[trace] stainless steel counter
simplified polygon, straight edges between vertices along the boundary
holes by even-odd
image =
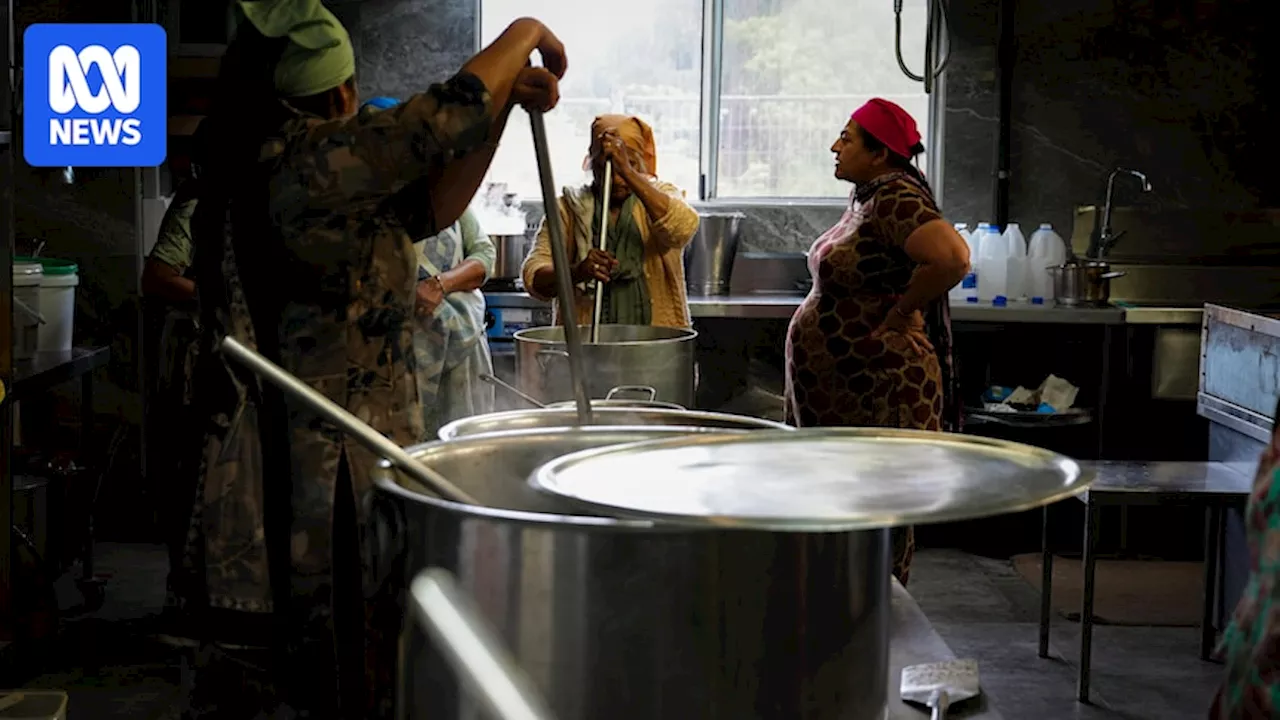
[[[1071,308],[1048,305],[1020,304],[1002,307],[968,304],[952,305],[952,319],[957,322],[988,323],[1131,325],[1200,325],[1203,314],[1202,308],[1158,307],[1138,307]],[[789,293],[750,293],[707,297],[689,296],[688,303],[691,317],[695,320],[717,318],[758,320],[790,318],[804,299],[804,295]],[[486,293],[486,298],[500,299],[504,307],[532,307],[550,306],[549,302],[535,300],[522,292]]]
[[[964,322],[1066,324],[1122,324],[1199,325],[1204,311],[1198,308],[1136,307],[1072,308],[1047,305],[1016,304],[1003,307],[984,305],[952,305],[953,321]],[[759,293],[711,297],[689,297],[688,303],[692,318],[789,319],[804,299],[803,295]]]

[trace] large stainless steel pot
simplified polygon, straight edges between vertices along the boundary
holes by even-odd
[[[661,426],[687,428],[714,428],[735,430],[789,430],[789,426],[760,418],[712,412],[642,408],[599,407],[593,413],[593,422],[598,426],[641,426],[648,427]],[[438,437],[445,441],[480,435],[539,429],[571,428],[576,425],[577,415],[572,407],[520,410],[484,414],[458,420],[446,425],[439,430]]]
[[[886,701],[890,564],[888,530],[817,533],[775,533],[745,530],[689,530],[667,525],[580,514],[560,499],[532,491],[525,479],[542,463],[573,451],[652,437],[664,429],[592,428],[580,430],[509,434],[411,448],[413,455],[481,500],[486,508],[439,501],[409,476],[380,468],[371,512],[375,533],[385,543],[373,553],[382,582],[400,582],[425,567],[450,569],[561,720],[650,720],[661,717],[844,720],[879,720]],[[477,709],[462,691],[445,660],[420,633],[409,631],[402,638],[399,717],[471,718]]]
[[[1047,268],[1053,282],[1056,303],[1066,306],[1098,306],[1108,304],[1110,296],[1110,280],[1125,276],[1125,272],[1112,272],[1110,264],[1104,261],[1092,260],[1081,260]]]
[[[529,243],[527,235],[493,235],[489,236],[495,247],[495,259],[493,271],[490,276],[490,280],[509,280],[519,278],[522,264],[528,249]]]
[[[641,385],[655,388],[658,400],[688,407],[694,405],[695,330],[633,325],[601,325],[599,343],[584,343],[582,347],[582,363],[587,376],[588,397],[602,398],[613,388],[625,385]],[[522,391],[545,403],[572,401],[574,397],[567,366],[563,327],[528,328],[515,333],[517,384]],[[580,325],[580,333],[589,337],[590,327]]]

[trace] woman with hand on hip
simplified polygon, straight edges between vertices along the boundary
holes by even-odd
[[[940,214],[927,181],[911,161],[923,151],[915,121],[898,105],[882,99],[873,99],[854,112],[830,150],[835,154],[835,177],[855,184],[851,202],[840,221],[813,244],[808,261],[814,287],[791,320],[786,343],[786,420],[799,427],[866,426],[958,431],[961,411],[955,396],[947,291],[963,278],[969,263],[967,244]],[[908,579],[914,539],[911,527],[893,531],[894,575],[905,584]]]

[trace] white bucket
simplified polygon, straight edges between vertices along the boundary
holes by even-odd
[[[38,349],[38,336],[43,314],[41,307],[41,289],[43,269],[39,263],[15,262],[12,267],[13,298],[12,317],[14,359],[20,360],[32,358]]]
[[[71,350],[72,344],[76,288],[78,284],[78,268],[74,263],[45,258],[42,262],[44,271],[40,291],[40,306],[46,322],[40,326],[38,343],[40,352],[67,352]]]

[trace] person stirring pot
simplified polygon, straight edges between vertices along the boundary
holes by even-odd
[[[683,199],[684,191],[657,179],[657,152],[651,127],[639,118],[622,115],[605,115],[595,118],[591,130],[592,143],[583,167],[594,173],[591,185],[564,188],[558,204],[573,269],[579,325],[590,325],[593,313],[593,295],[588,288],[593,281],[604,283],[602,324],[652,325],[677,328],[690,327],[683,270],[683,250],[697,232],[700,217]],[[523,265],[520,273],[528,293],[539,300],[548,300],[558,296],[548,228],[545,220]],[[609,225],[605,252],[598,249],[597,238],[604,209],[596,199],[602,194],[606,160],[612,163],[611,195],[608,201]],[[557,306],[555,310],[557,324],[562,323]]]
[[[786,420],[797,427],[866,426],[959,431],[960,418],[951,353],[951,334],[947,291],[963,278],[969,263],[967,244],[941,216],[928,183],[911,161],[923,151],[915,121],[898,104],[875,98],[854,112],[830,150],[835,154],[835,177],[856,184],[850,204],[839,222],[814,242],[808,260],[814,286],[792,319],[786,336]],[[893,531],[893,573],[904,585],[908,581],[914,541],[911,527]]]
[[[222,63],[217,113],[236,119],[219,139],[210,181],[193,218],[205,347],[212,349],[226,335],[259,352],[400,445],[421,439],[423,417],[412,343],[418,262],[412,239],[436,234],[459,219],[487,171],[513,104],[544,111],[554,108],[565,63],[563,45],[546,27],[531,18],[517,21],[451,78],[383,113],[357,114],[354,53],[347,31],[318,0],[242,0],[236,5],[246,18]],[[392,670],[402,610],[394,587],[363,595],[359,539],[365,528],[363,502],[377,458],[316,415],[212,352],[202,354],[200,398],[209,430],[202,447],[204,466],[188,540],[186,606],[199,612],[199,632],[218,640],[237,633],[241,643],[271,639],[278,653],[271,679],[284,693],[276,698],[306,717],[374,718],[391,714]],[[255,717],[274,709],[227,708],[246,693],[204,692],[204,706],[218,717]],[[546,68],[528,67],[532,51],[539,50]]]

